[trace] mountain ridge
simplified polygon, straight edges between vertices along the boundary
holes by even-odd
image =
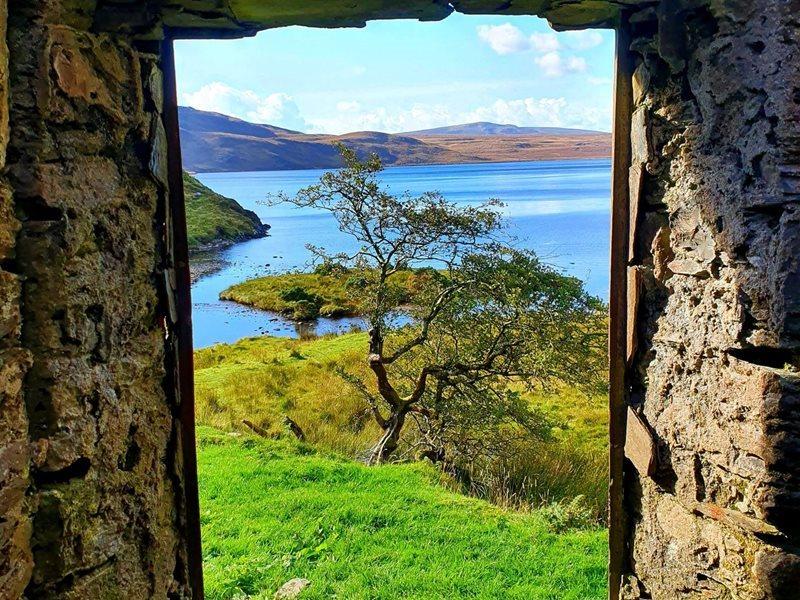
[[[608,133],[594,130],[559,127],[529,126],[519,126],[511,124],[503,124],[485,121],[478,121],[469,123],[459,124],[406,132],[401,133],[400,135],[412,136],[417,135],[423,136],[446,135],[474,135],[478,136],[485,135],[493,136],[540,135],[585,135],[606,134]]]
[[[362,157],[376,152],[385,165],[412,165],[499,162],[578,158],[602,158],[610,156],[610,134],[558,128],[523,128],[486,122],[396,134],[372,131],[359,131],[340,135],[309,134],[265,124],[252,123],[220,113],[202,111],[188,107],[179,107],[180,130],[184,169],[193,172],[219,172],[289,170],[334,168],[342,165],[335,143],[344,143]],[[523,130],[513,134],[485,133],[481,135],[451,133],[472,126],[481,126],[488,131],[497,128]],[[540,133],[528,133],[524,129],[534,129]]]

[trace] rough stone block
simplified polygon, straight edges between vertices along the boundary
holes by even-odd
[[[46,55],[47,67],[53,78],[48,89],[48,116],[58,122],[86,123],[93,116],[95,108],[117,125],[128,124],[138,124],[143,115],[143,96],[139,60],[133,51],[107,37],[85,34],[66,27],[53,26],[49,28]]]
[[[6,258],[12,255],[15,246],[16,236],[20,226],[19,222],[14,213],[14,208],[11,188],[6,182],[0,179],[0,259]]]
[[[21,323],[19,299],[20,299],[20,284],[19,279],[16,275],[0,270],[0,348],[14,346],[18,345],[18,340],[21,330]]]
[[[30,527],[25,504],[25,495],[28,488],[29,461],[28,424],[22,390],[25,374],[30,365],[30,355],[22,350],[0,350],[0,514],[2,518],[0,525],[0,598],[20,598],[32,571],[32,559],[29,540],[30,536]]]
[[[738,531],[715,519],[704,517],[669,496],[662,493],[651,483],[642,480],[642,501],[635,527],[633,558],[637,567],[637,576],[647,593],[637,597],[668,598],[765,598],[764,591],[758,580],[755,557],[759,552],[773,556],[785,554],[781,549],[761,541],[755,536]]]

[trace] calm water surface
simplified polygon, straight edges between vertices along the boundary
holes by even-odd
[[[521,246],[535,250],[544,261],[584,280],[590,292],[607,300],[608,294],[610,172],[610,159],[395,167],[385,169],[380,178],[391,192],[418,194],[435,189],[451,201],[466,204],[480,204],[492,197],[504,202],[510,230]],[[222,252],[221,257],[227,264],[221,271],[198,280],[192,287],[194,338],[195,347],[199,348],[220,342],[232,342],[246,336],[265,335],[296,337],[303,335],[346,331],[361,324],[359,319],[322,319],[301,329],[294,323],[279,316],[219,300],[219,293],[231,285],[249,278],[308,267],[311,256],[304,245],[310,243],[331,250],[355,250],[355,244],[339,231],[333,217],[312,209],[300,209],[290,206],[268,206],[262,203],[268,195],[282,191],[291,195],[303,187],[316,183],[324,170],[197,174],[200,181],[217,192],[235,199],[246,208],[255,211],[271,228],[269,237],[237,244]]]

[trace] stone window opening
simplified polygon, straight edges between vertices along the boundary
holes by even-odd
[[[609,303],[609,355],[612,359],[609,365],[609,403],[616,387],[619,396],[619,364],[615,364],[614,357],[626,354],[613,344],[624,344],[627,340],[624,326],[620,326],[618,313],[624,309],[620,303],[628,298],[622,297],[627,281],[620,290],[618,280],[627,269],[614,269],[613,260],[618,260],[627,250],[627,238],[620,237],[627,232],[627,198],[624,206],[614,204],[616,195],[625,193],[628,177],[620,178],[618,166],[629,144],[625,124],[620,125],[630,102],[629,91],[615,84],[615,99],[613,132],[614,154],[612,163],[611,232],[612,246]],[[191,279],[188,270],[189,256],[184,247],[187,239],[185,214],[183,214],[183,186],[177,94],[177,78],[175,69],[174,44],[183,38],[179,35],[164,41],[165,123],[168,137],[171,215],[176,271],[179,277],[175,293],[175,306],[191,307],[190,293]],[[191,346],[191,323],[179,324],[185,309],[178,309],[177,345],[184,348],[177,356],[179,389],[184,397],[194,398],[193,352],[184,349]],[[194,433],[194,408],[182,407],[182,430],[189,450],[185,454],[185,469],[187,480],[192,482],[192,505],[199,504],[196,487],[197,473]],[[199,522],[199,509],[192,507],[198,516],[189,518],[187,525],[191,530],[193,554],[190,561],[194,566],[195,580],[202,578],[202,556],[199,541],[203,539]],[[611,427],[619,437],[619,407],[611,409],[612,420]],[[612,498],[607,523],[610,532],[617,509]],[[624,438],[609,445],[610,453],[616,446],[618,455],[625,442]],[[620,537],[610,533],[610,546],[614,547],[621,544]],[[618,469],[620,458],[609,455],[613,469]],[[611,479],[612,493],[617,494],[621,491],[613,486],[621,478]],[[620,64],[618,55],[615,59],[615,69],[628,68],[626,64]],[[611,569],[621,569],[613,557],[609,563]],[[608,30],[605,22],[603,30],[618,36],[618,29]],[[610,597],[615,597],[620,593],[612,588]]]
[[[502,3],[479,0],[321,3],[243,0],[149,0],[142,2],[0,1],[0,422],[0,597],[203,597],[194,423],[190,293],[172,39],[237,37],[284,25],[345,26],[383,18],[444,19],[450,12],[541,15],[561,30],[609,26],[618,30],[613,141],[610,326],[610,482],[609,598],[733,597],[753,600],[794,598],[800,581],[798,425],[800,318],[800,230],[798,174],[800,35],[796,1],[524,0]]]

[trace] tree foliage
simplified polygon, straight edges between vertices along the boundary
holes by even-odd
[[[562,382],[583,385],[596,381],[604,363],[604,316],[602,302],[587,294],[581,282],[544,265],[532,252],[515,248],[507,239],[497,201],[475,206],[456,205],[433,191],[418,196],[391,194],[382,187],[377,177],[383,167],[376,155],[360,161],[352,150],[340,146],[345,165],[341,170],[325,173],[318,184],[305,188],[293,197],[282,195],[272,200],[329,211],[337,220],[340,230],[358,241],[359,249],[351,254],[331,252],[321,247],[308,246],[324,265],[336,265],[370,325],[369,347],[365,349],[373,380],[368,382],[342,370],[341,375],[362,394],[384,433],[369,453],[369,463],[382,462],[394,454],[402,443],[435,460],[453,465],[499,451],[510,439],[546,437],[553,424],[522,397],[520,390]],[[396,283],[396,274],[409,269],[418,270],[413,304],[400,316],[395,308],[407,291]],[[404,435],[409,418],[417,424],[410,435]]]

